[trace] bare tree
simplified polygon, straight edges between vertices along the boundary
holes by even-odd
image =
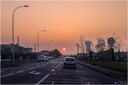
[[[114,46],[114,50],[119,53],[118,54],[119,60],[121,60],[121,54],[120,56],[121,47],[122,49],[124,45],[121,38],[118,36],[114,36],[115,41]]]
[[[116,36],[114,37],[115,41],[114,46],[114,50],[117,52],[121,50],[121,47],[123,47],[122,39],[118,36]]]
[[[81,36],[80,34],[80,47],[83,54],[85,51],[85,43],[84,36]]]
[[[97,52],[102,51],[104,51],[106,44],[104,38],[97,38],[97,43],[95,47],[97,51]]]

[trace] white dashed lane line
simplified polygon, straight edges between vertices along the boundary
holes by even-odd
[[[31,67],[33,68],[28,68],[30,69],[34,69],[36,67]]]
[[[55,69],[50,70],[53,71],[55,71]]]
[[[53,73],[54,76],[56,73]]]
[[[26,70],[22,70],[15,73],[20,73],[25,71]]]
[[[30,73],[34,73],[36,71],[31,71],[33,72],[28,72]]]
[[[80,78],[87,80],[90,80],[86,78],[81,76],[77,76]]]
[[[38,73],[34,73],[35,75],[40,74],[40,72],[36,72]]]
[[[0,77],[4,77],[9,76],[14,74],[16,73],[12,73],[8,74]]]
[[[42,66],[37,66],[40,67]]]

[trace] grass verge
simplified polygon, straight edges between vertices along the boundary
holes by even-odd
[[[78,60],[82,62],[83,62],[94,65],[101,67],[110,69],[111,68],[114,70],[122,72],[127,72],[127,61],[111,61],[113,62],[109,61],[103,61],[89,60]]]

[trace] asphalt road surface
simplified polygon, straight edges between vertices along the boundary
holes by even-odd
[[[77,64],[77,68],[76,69],[70,68],[63,68],[63,64],[62,62],[63,58],[61,56],[60,58],[47,61],[34,63],[28,64],[24,66],[12,68],[10,69],[2,69],[1,72],[1,83],[4,84],[33,84],[37,85],[42,84],[75,84],[91,84],[114,84],[120,82],[126,82],[126,80],[120,79],[103,74],[86,67],[83,66],[79,64]]]

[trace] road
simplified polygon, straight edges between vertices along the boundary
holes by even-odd
[[[33,84],[37,85],[42,84],[74,84],[114,84],[116,82],[127,82],[124,80],[120,79],[103,74],[86,67],[83,66],[79,64],[77,64],[77,68],[76,69],[70,68],[63,68],[62,63],[63,58],[57,58],[59,59],[55,59],[47,61],[34,63],[29,64],[24,66],[12,68],[10,69],[2,69],[1,72],[1,83],[4,84]]]

